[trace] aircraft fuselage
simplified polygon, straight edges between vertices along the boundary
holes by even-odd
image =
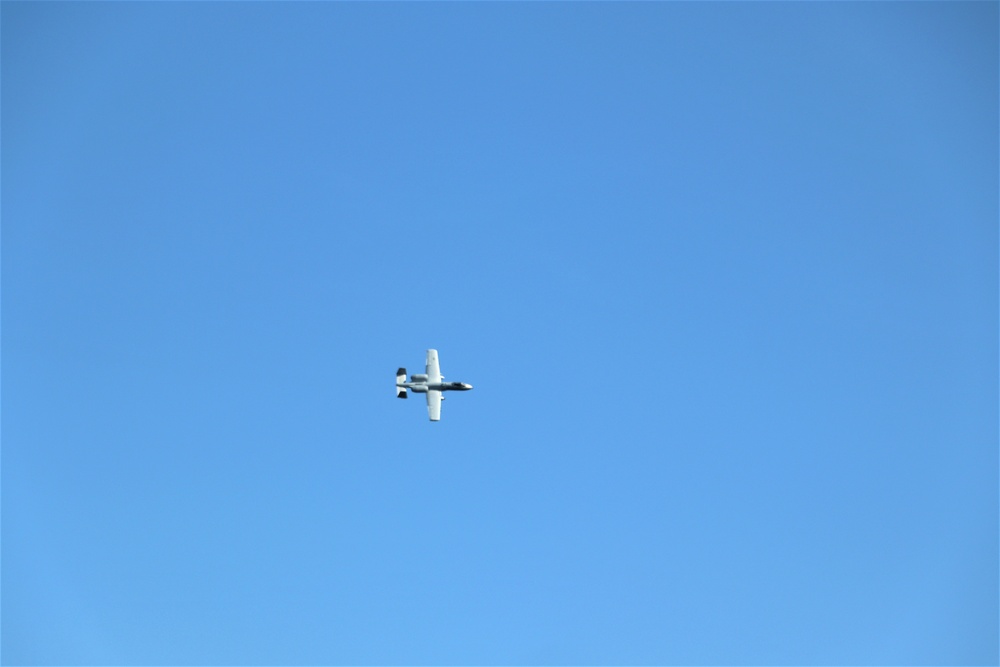
[[[426,382],[405,382],[403,383],[397,383],[397,387],[408,389],[416,393],[425,393],[429,390],[442,391],[467,391],[473,388],[471,384],[458,382],[448,382],[431,384]]]

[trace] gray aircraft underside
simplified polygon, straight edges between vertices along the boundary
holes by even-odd
[[[430,421],[440,421],[441,402],[445,398],[441,395],[445,391],[465,391],[473,389],[471,384],[457,382],[444,382],[444,378],[441,374],[437,350],[429,349],[426,356],[426,374],[413,374],[407,382],[406,368],[399,368],[396,377],[397,398],[408,399],[407,390],[417,393],[424,393],[426,396],[428,413]]]

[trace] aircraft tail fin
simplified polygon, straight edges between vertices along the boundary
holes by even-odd
[[[400,387],[399,385],[406,382],[406,368],[398,368],[396,376],[396,392],[397,398],[408,399],[407,389],[404,387]]]

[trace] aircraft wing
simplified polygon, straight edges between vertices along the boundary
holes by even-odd
[[[426,392],[428,413],[430,421],[439,421],[440,417],[442,397],[442,392],[435,390],[429,390]]]
[[[437,384],[441,382],[441,374],[437,350],[433,349],[427,350],[426,363],[427,384]]]

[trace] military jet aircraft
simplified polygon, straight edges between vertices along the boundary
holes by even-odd
[[[444,382],[444,376],[440,374],[440,369],[437,350],[429,349],[426,356],[426,374],[413,374],[407,382],[405,368],[399,368],[396,375],[396,382],[397,398],[408,399],[407,389],[416,393],[426,393],[428,414],[430,421],[440,421],[441,401],[445,400],[442,394],[445,391],[466,391],[474,388],[470,384],[458,382]]]

